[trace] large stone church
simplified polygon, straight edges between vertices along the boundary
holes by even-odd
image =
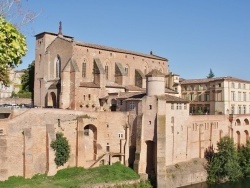
[[[36,35],[36,57],[35,87],[34,89],[35,93],[34,104],[43,107],[49,107],[65,109],[83,110],[92,111],[107,111],[109,110],[116,111],[118,107],[116,98],[122,93],[127,92],[145,92],[146,86],[146,74],[155,69],[161,71],[164,75],[168,74],[168,59],[152,54],[153,52],[146,54],[99,45],[76,41],[73,37],[63,35],[60,26],[59,34],[54,33],[44,32]],[[172,93],[177,93],[170,87],[168,87]]]

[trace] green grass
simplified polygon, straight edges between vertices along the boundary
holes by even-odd
[[[8,188],[12,187],[19,188],[30,188],[36,187],[43,188],[47,187],[54,188],[59,188],[63,187],[72,188],[84,187],[84,185],[98,184],[110,182],[114,182],[117,183],[122,181],[139,179],[139,176],[133,170],[118,163],[116,163],[111,166],[102,166],[95,168],[90,169],[86,169],[78,167],[69,168],[61,170],[59,170],[55,176],[48,176],[41,174],[36,175],[30,179],[25,179],[22,177],[11,177],[7,180],[2,182],[0,180],[0,188]],[[122,188],[127,188],[131,187],[140,188],[149,188],[152,186],[147,182],[142,182],[138,185],[125,186],[116,186]]]

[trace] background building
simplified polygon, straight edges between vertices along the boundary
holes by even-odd
[[[243,80],[241,79],[228,76],[229,77],[222,77],[206,79],[201,79],[183,80],[179,83],[181,83],[181,92],[182,98],[186,99],[190,101],[190,113],[193,114],[250,114],[250,81]]]
[[[8,86],[4,85],[1,81],[0,84],[0,98],[7,98],[11,97],[13,92],[16,93],[18,93],[20,91],[21,87],[21,78],[24,73],[24,70],[14,70],[14,68],[12,69],[10,69],[9,74],[10,84]]]

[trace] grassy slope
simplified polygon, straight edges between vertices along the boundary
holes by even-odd
[[[118,163],[111,166],[103,166],[91,169],[77,168],[77,167],[60,170],[55,176],[49,177],[45,175],[36,175],[30,179],[25,179],[21,177],[11,177],[6,181],[0,183],[0,188],[7,188],[11,187],[20,188],[47,187],[53,188],[66,187],[82,187],[85,185],[101,183],[114,182],[118,182],[128,180],[139,179],[139,177],[133,170]],[[147,183],[142,183],[141,185],[135,186],[130,187],[143,187],[148,188],[151,186]]]

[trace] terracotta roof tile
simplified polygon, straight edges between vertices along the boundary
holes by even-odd
[[[128,91],[135,92],[133,91],[143,92],[147,90],[145,88],[141,88],[137,86],[131,85],[129,85],[125,87],[127,92]]]
[[[225,80],[232,81],[241,82],[250,83],[250,81],[240,79],[235,77],[228,76],[226,77],[221,77],[211,78],[207,79],[209,78],[199,79],[184,79],[179,82],[182,84],[190,84],[207,83],[215,81]]]
[[[125,87],[114,82],[107,82],[106,85],[106,87],[111,88],[125,88]]]
[[[80,85],[80,87],[84,87],[95,88],[100,88],[100,86],[92,82],[81,82]]]
[[[120,93],[118,97],[116,98],[121,99],[135,98],[139,99],[137,98],[141,98],[145,96],[147,94],[144,92],[124,92]]]
[[[110,51],[123,53],[127,54],[136,55],[140,56],[154,59],[158,60],[169,61],[165,58],[161,57],[151,54],[146,54],[132,51],[128,50],[121,49],[117,48],[110,47],[101,45],[88,43],[76,41],[76,45],[87,47],[93,48],[97,49]]]
[[[165,77],[165,75],[163,73],[156,69],[154,69],[151,71],[147,74],[146,73],[146,77]]]
[[[163,100],[165,100],[167,102],[173,102],[184,103],[188,103],[190,102],[186,100],[181,98],[165,94],[163,95],[158,95],[157,98]]]

